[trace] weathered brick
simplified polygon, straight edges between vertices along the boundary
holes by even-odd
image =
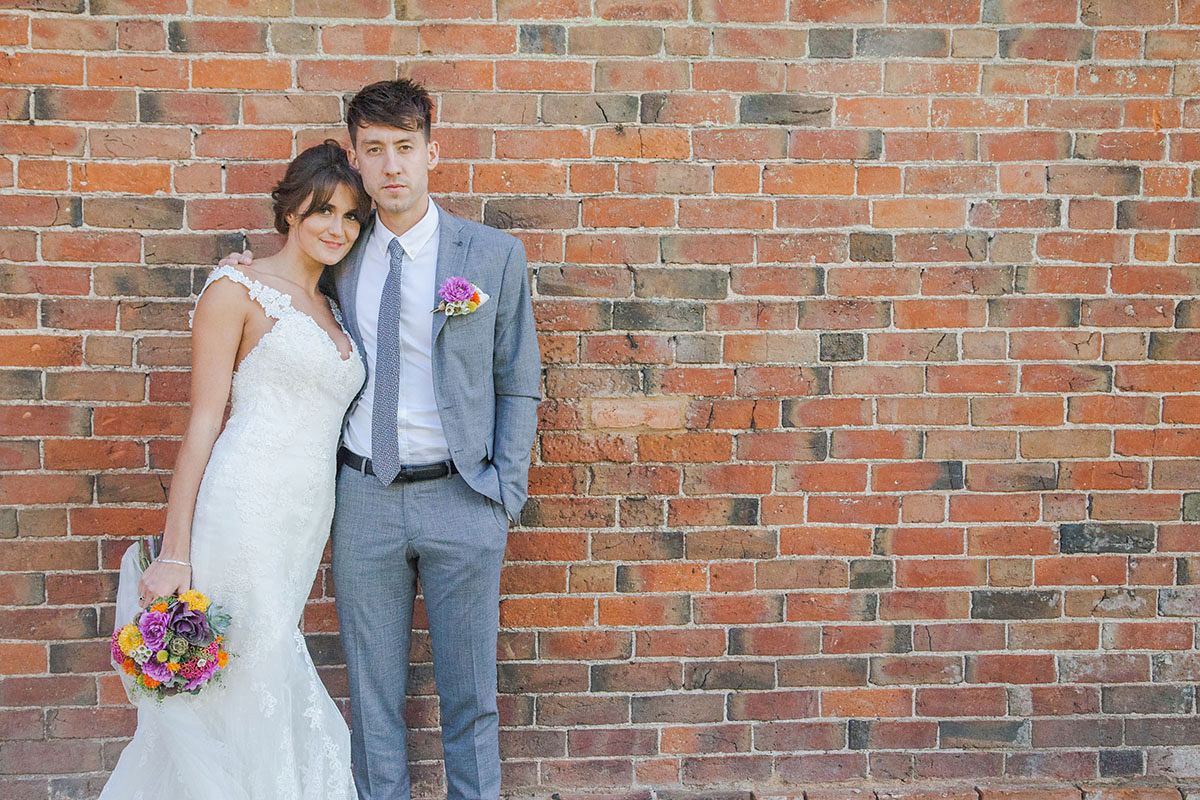
[[[972,618],[983,619],[1029,619],[1058,617],[1061,612],[1061,593],[1057,591],[1027,591],[979,590],[972,592]]]

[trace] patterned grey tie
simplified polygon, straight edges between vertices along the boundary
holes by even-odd
[[[397,423],[397,412],[400,370],[399,316],[401,297],[401,280],[404,252],[398,238],[393,238],[388,247],[390,269],[382,290],[378,317],[372,424],[372,469],[382,484],[387,485],[393,482],[400,470]]]

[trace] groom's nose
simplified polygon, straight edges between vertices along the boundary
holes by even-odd
[[[385,172],[389,174],[397,174],[401,171],[400,166],[401,161],[398,155],[391,149],[385,150],[384,166]]]

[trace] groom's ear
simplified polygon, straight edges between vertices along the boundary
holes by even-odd
[[[359,167],[358,163],[356,150],[353,144],[346,150],[350,166],[356,171],[359,171]]]

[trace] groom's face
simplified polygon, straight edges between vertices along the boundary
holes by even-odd
[[[428,175],[438,161],[438,143],[426,140],[423,132],[372,124],[358,129],[354,145],[349,155],[351,163],[361,175],[366,191],[375,201],[381,212],[390,215],[403,215],[415,209],[423,210],[428,191]]]

